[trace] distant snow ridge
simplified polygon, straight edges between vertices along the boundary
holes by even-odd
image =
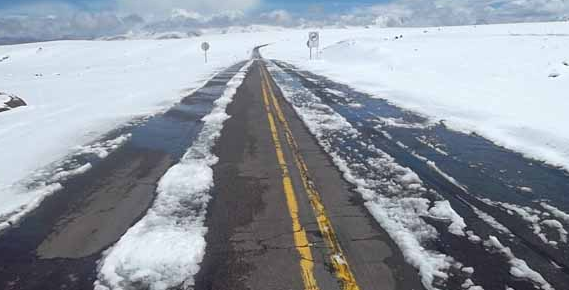
[[[388,233],[402,251],[406,261],[418,269],[423,284],[428,290],[439,289],[437,285],[448,278],[447,270],[458,263],[454,258],[436,251],[429,250],[423,247],[423,243],[437,238],[438,234],[435,228],[425,222],[422,217],[427,216],[437,219],[450,221],[449,233],[466,237],[464,220],[455,212],[446,200],[437,201],[430,209],[430,200],[422,196],[427,193],[437,196],[436,192],[427,190],[420,179],[413,171],[397,164],[393,158],[373,145],[366,143],[357,130],[339,114],[329,107],[292,77],[273,65],[268,66],[288,102],[292,104],[295,110],[326,152],[330,155],[338,168],[343,172],[344,178],[353,184],[366,201],[365,205],[373,216]],[[365,157],[355,147],[371,152],[372,157]]]
[[[139,222],[129,229],[117,243],[105,252],[103,257],[99,262],[98,280],[94,283],[95,290],[116,290],[140,288],[154,290],[164,290],[181,286],[185,289],[194,283],[193,277],[199,270],[199,265],[205,253],[206,243],[204,237],[208,229],[204,225],[207,204],[210,199],[209,192],[213,185],[213,172],[212,167],[219,159],[210,151],[220,135],[225,121],[231,117],[225,113],[226,108],[232,101],[237,89],[244,80],[245,74],[251,63],[249,63],[229,82],[223,95],[216,101],[212,112],[203,118],[204,126],[197,139],[182,158],[180,162],[168,170],[158,184],[156,200],[145,216]]]

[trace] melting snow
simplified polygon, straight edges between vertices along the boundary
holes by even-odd
[[[230,81],[224,94],[216,101],[212,112],[203,118],[204,126],[197,139],[178,164],[169,169],[159,182],[156,200],[145,216],[125,233],[118,242],[105,252],[103,257],[99,262],[99,270],[98,279],[95,283],[95,290],[121,290],[136,285],[153,290],[165,290],[181,285],[188,287],[193,284],[193,277],[199,270],[199,265],[204,255],[206,244],[204,237],[207,231],[204,225],[207,204],[210,199],[209,192],[213,185],[213,172],[212,167],[219,160],[211,151],[222,130],[224,122],[230,117],[225,111],[227,106],[232,101],[237,89],[244,79],[246,71],[251,62]]]

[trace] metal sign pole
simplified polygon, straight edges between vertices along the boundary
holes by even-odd
[[[307,44],[310,50],[310,60],[314,59],[313,58],[313,51],[312,53],[313,48],[316,48],[316,52],[315,57],[318,58],[319,40],[319,33],[317,32],[309,32],[309,38]]]
[[[208,51],[210,48],[210,44],[207,42],[203,42],[201,46],[201,47],[204,52],[205,63],[207,64],[208,62]]]

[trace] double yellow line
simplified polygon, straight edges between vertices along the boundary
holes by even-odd
[[[278,162],[282,172],[284,192],[286,196],[288,209],[292,219],[295,245],[301,257],[300,263],[305,290],[319,290],[313,271],[314,265],[312,254],[306,232],[300,223],[298,205],[289,170],[284,155],[271,104],[283,129],[286,140],[293,155],[297,169],[299,170],[303,186],[306,191],[320,231],[327,246],[331,262],[337,278],[340,282],[342,290],[359,290],[357,283],[343,252],[319,194],[315,187],[309,174],[307,166],[300,152],[298,144],[293,136],[292,132],[273,90],[272,84],[269,80],[269,74],[264,66],[261,66],[261,78],[263,98]]]

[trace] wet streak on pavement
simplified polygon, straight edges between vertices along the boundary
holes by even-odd
[[[381,118],[401,119],[405,124],[423,124],[426,120],[422,117],[394,106],[382,99],[375,98],[306,71],[300,71],[283,62],[275,61],[277,65],[298,79],[303,85],[344,117],[365,136],[367,140],[396,159],[397,163],[410,168],[418,174],[428,187],[435,189],[451,202],[452,207],[464,218],[468,227],[484,238],[490,235],[498,236],[503,244],[511,248],[516,256],[523,259],[557,289],[569,289],[569,247],[563,243],[557,248],[544,244],[521,219],[493,206],[480,201],[484,198],[540,209],[538,202],[543,199],[567,212],[569,208],[569,176],[566,172],[534,160],[528,159],[519,154],[495,145],[479,136],[465,134],[449,130],[443,124],[427,127],[404,128],[387,125]],[[487,252],[481,245],[474,245],[464,238],[449,234],[444,225],[437,221],[426,220],[440,230],[442,238],[431,247],[475,267],[474,281],[486,289],[502,289],[506,284],[517,289],[535,289],[530,283],[514,279],[508,274],[509,268],[503,256]],[[491,215],[514,233],[514,237],[510,237],[495,230],[473,213],[470,204]],[[412,153],[416,153],[436,163],[439,168],[468,188],[468,193],[440,175]],[[461,280],[450,278],[449,287],[459,287]],[[519,187],[531,187],[534,193],[523,192]],[[343,144],[347,146],[355,146],[365,152],[365,148],[359,148],[357,144]],[[393,139],[387,138],[381,131],[387,132]],[[407,148],[399,146],[397,142],[403,143]],[[328,88],[342,93],[337,94]],[[554,260],[557,266],[551,265]]]
[[[99,160],[84,156],[74,156],[76,162],[90,162],[93,168],[86,173],[62,182],[64,189],[47,198],[38,209],[0,236],[0,289],[36,289],[40,290],[63,289],[92,289],[96,274],[96,262],[101,256],[102,251],[118,240],[126,230],[142,217],[154,199],[156,184],[169,167],[176,163],[191,145],[203,126],[202,118],[212,110],[214,101],[222,95],[228,82],[246,63],[241,62],[216,75],[209,82],[163,114],[156,115],[138,124],[109,133],[103,140],[113,139],[123,134],[131,134],[130,140],[106,159]]]
[[[228,114],[232,116],[226,123],[214,152],[221,159],[214,167],[215,186],[212,193],[213,199],[209,204],[206,225],[209,229],[206,238],[207,243],[206,254],[196,277],[195,290],[283,289],[304,289],[300,273],[299,261],[300,257],[293,241],[292,223],[287,207],[282,178],[262,99],[260,69],[263,62],[258,60],[252,66],[243,84],[238,90],[233,102],[228,108]],[[274,90],[300,148],[316,187],[321,194],[340,243],[361,289],[422,289],[418,276],[413,268],[406,263],[395,245],[369,214],[358,195],[352,193],[349,185],[342,179],[341,175],[290,106],[284,100],[280,92]],[[295,166],[290,148],[282,146],[298,200],[300,221],[308,235],[315,264],[314,273],[320,290],[339,289],[338,281],[334,275],[327,249],[319,230],[307,194],[302,185],[299,172]],[[279,130],[280,140],[285,140],[283,131]]]

